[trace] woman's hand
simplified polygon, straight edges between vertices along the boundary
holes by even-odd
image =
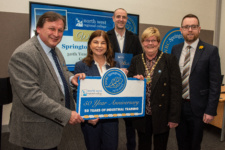
[[[140,80],[144,80],[144,79],[143,75],[135,75],[137,76],[133,76],[133,78],[136,78]]]
[[[88,120],[88,123],[92,124],[93,126],[97,124],[99,120],[99,118],[91,120]]]

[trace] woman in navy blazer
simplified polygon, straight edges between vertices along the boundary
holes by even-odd
[[[85,73],[86,76],[102,76],[106,71],[108,69],[112,67],[119,67],[119,64],[114,61],[113,58],[113,53],[109,39],[105,31],[100,30],[96,30],[96,31],[92,33],[89,39],[88,44],[87,55],[83,60],[76,63],[75,65],[75,69],[74,74],[81,73]],[[86,122],[81,124],[81,128],[83,133],[87,150],[116,150],[118,146],[118,119],[101,119],[101,121],[98,117],[97,119],[85,121]]]

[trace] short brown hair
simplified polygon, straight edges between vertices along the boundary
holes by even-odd
[[[193,14],[188,14],[184,16],[182,20],[181,25],[182,27],[183,20],[186,18],[196,18],[198,22],[199,27],[200,26],[200,22],[197,16]]]
[[[116,63],[113,58],[113,52],[108,36],[106,32],[102,30],[97,30],[93,32],[90,37],[88,41],[87,55],[82,61],[88,65],[89,67],[91,66],[94,59],[93,58],[93,53],[90,47],[90,45],[92,41],[95,37],[99,37],[102,36],[106,42],[107,46],[107,49],[105,54],[104,54],[106,57],[106,62],[110,64],[110,67],[114,67]]]
[[[55,12],[51,11],[50,11],[48,12],[47,12],[40,16],[40,17],[37,23],[36,28],[38,27],[42,28],[44,25],[46,21],[51,22],[57,21],[58,20],[62,20],[64,24],[64,28],[65,30],[66,22],[65,18],[61,15]],[[35,35],[37,36],[38,34],[36,30],[35,31]]]
[[[127,15],[127,11],[123,8],[117,8],[114,12],[113,16],[115,16],[115,12],[118,10],[124,10],[126,13]]]

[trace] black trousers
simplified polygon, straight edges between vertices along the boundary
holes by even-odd
[[[48,149],[32,149],[23,147],[23,150],[57,150],[57,147]]]
[[[83,133],[86,146],[87,150],[117,150],[118,146],[118,119],[102,119],[94,126],[86,122],[81,124],[81,128]]]
[[[135,130],[132,125],[132,121],[131,118],[124,118],[126,130],[126,136],[127,140],[126,147],[127,145],[127,150],[135,150],[136,148],[136,135]]]
[[[184,102],[182,105],[181,119],[179,125],[176,129],[176,134],[178,145],[179,150],[200,150],[201,148],[201,144],[203,136],[203,130],[204,126],[203,117],[198,117],[193,114],[191,107],[191,103],[189,102]]]
[[[152,148],[152,137],[153,135],[153,140],[154,146],[153,144],[154,150],[166,150],[167,148],[168,139],[169,135],[169,131],[164,133],[158,134],[153,134],[152,125],[152,117],[148,115],[147,114],[146,123],[146,131],[145,133],[141,132],[138,131],[138,149],[141,150],[151,150]]]

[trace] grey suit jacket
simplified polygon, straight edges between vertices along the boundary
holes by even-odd
[[[17,48],[13,54],[10,60],[8,68],[9,68],[9,74],[12,87],[13,97],[13,101],[11,114],[9,126],[10,130],[10,136],[9,140],[10,142],[20,146],[25,147],[36,149],[46,149],[56,147],[60,142],[63,128],[67,123],[71,116],[71,110],[65,108],[65,98],[60,87],[58,79],[50,61],[41,46],[36,36],[35,36]],[[65,64],[65,61],[61,53],[57,47],[55,50],[62,68],[63,72],[69,85],[69,77],[74,75],[69,72]],[[74,109],[74,102],[71,89],[70,88],[70,93],[71,101],[70,103],[71,109]]]

